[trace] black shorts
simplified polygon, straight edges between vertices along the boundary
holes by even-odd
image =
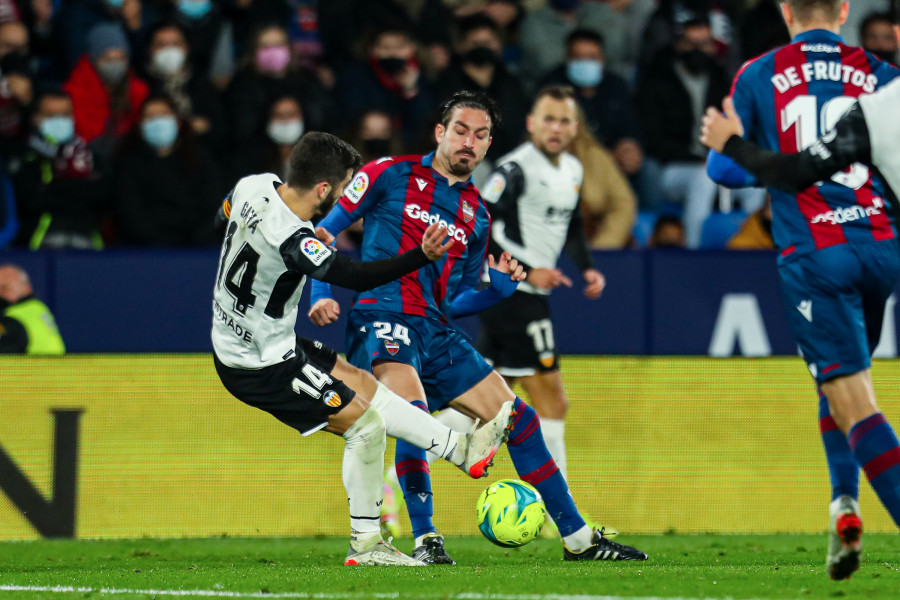
[[[494,367],[500,374],[509,377],[521,377],[553,371],[559,369],[559,357],[556,351],[550,314],[548,296],[516,291],[513,295],[480,313],[481,325],[476,345],[477,349]]]
[[[355,393],[341,381],[329,375],[338,360],[335,351],[319,342],[297,337],[296,356],[284,362],[259,369],[239,369],[226,366],[214,355],[215,367],[222,383],[231,394],[246,404],[268,412],[284,423],[298,430],[304,435],[308,435],[326,426],[330,415],[337,413],[353,399]]]

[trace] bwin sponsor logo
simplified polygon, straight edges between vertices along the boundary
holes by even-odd
[[[415,220],[419,220],[429,225],[438,223],[447,229],[447,235],[451,238],[460,242],[464,245],[468,245],[468,238],[464,230],[453,224],[449,223],[436,214],[431,214],[426,210],[422,210],[420,206],[416,204],[411,204],[406,206],[405,211],[406,215]]]
[[[841,224],[858,220],[864,218],[882,214],[881,208],[885,205],[881,198],[873,198],[873,206],[867,207],[863,207],[858,205],[850,207],[840,208],[817,215],[810,220],[812,224],[824,223],[833,224]]]

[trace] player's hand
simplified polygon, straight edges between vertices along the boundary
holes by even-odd
[[[455,243],[455,240],[451,239],[445,243],[441,244],[447,237],[447,228],[439,223],[434,223],[427,228],[423,237],[422,247],[427,257],[430,261],[436,261],[443,257]]]
[[[558,269],[535,268],[530,271],[527,277],[527,282],[532,285],[541,289],[548,290],[554,289],[562,285],[566,287],[572,287],[572,281]]]
[[[327,246],[332,246],[335,241],[335,237],[331,234],[323,227],[317,227],[315,230],[316,237]]]
[[[514,260],[509,252],[501,253],[499,261],[495,261],[492,255],[488,255],[488,267],[503,273],[509,274],[512,281],[520,282],[524,280],[526,276],[522,265],[515,259]]]
[[[717,152],[721,152],[728,139],[733,135],[743,136],[744,132],[742,123],[734,108],[732,97],[726,97],[723,101],[724,115],[714,107],[708,108],[702,120],[700,139],[701,143]]]
[[[310,309],[308,316],[313,323],[318,326],[324,326],[335,322],[339,319],[340,311],[339,303],[331,298],[324,298],[317,301]]]
[[[599,298],[605,288],[606,282],[605,278],[600,272],[595,269],[588,269],[583,272],[584,279],[587,284],[584,291],[586,297],[591,300]]]

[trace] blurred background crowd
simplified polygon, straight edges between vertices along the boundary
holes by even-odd
[[[326,130],[348,139],[368,161],[386,155],[430,152],[434,148],[433,127],[439,102],[458,89],[484,90],[497,100],[504,114],[486,161],[475,174],[476,183],[484,183],[494,161],[523,141],[532,95],[545,83],[572,84],[581,103],[583,125],[570,150],[586,165],[581,205],[589,242],[598,250],[641,247],[772,248],[767,200],[763,191],[719,189],[704,173],[705,152],[696,139],[701,113],[727,95],[734,73],[744,61],[790,40],[774,0],[0,0],[0,247],[101,249],[112,246],[179,247],[216,245],[211,215],[240,176],[267,171],[284,176],[291,147],[305,130]],[[850,18],[842,30],[845,40],[895,64],[899,59],[887,0],[851,0]]]

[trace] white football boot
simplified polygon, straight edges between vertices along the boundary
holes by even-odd
[[[394,547],[388,541],[384,541],[380,536],[376,536],[368,543],[355,541],[351,536],[350,549],[344,563],[347,566],[366,566],[379,565],[412,567],[427,566],[424,562],[412,558],[402,553]]]
[[[476,479],[487,476],[487,470],[492,464],[492,460],[502,444],[506,441],[513,424],[514,414],[512,401],[508,401],[503,404],[495,417],[486,423],[480,429],[476,429],[478,425],[477,420],[470,433],[466,434],[467,443],[465,461],[458,467],[471,477]]]

